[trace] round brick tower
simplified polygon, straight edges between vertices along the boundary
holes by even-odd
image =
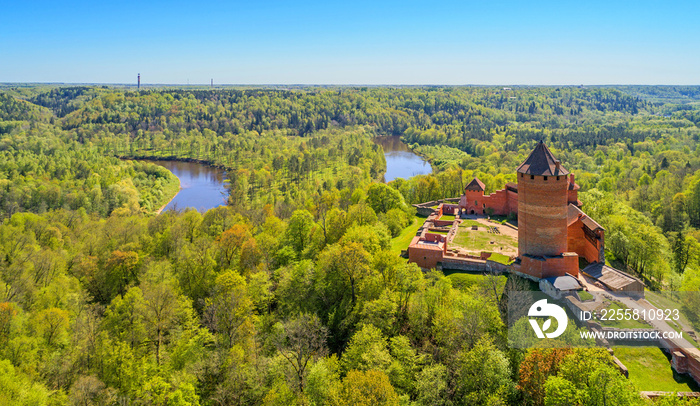
[[[517,168],[518,196],[518,253],[521,258],[525,255],[536,257],[560,255],[567,251],[567,221],[568,199],[568,171],[561,166],[560,161],[555,158],[544,143],[540,141],[524,163]]]

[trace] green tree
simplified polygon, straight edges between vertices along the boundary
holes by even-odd
[[[363,325],[352,337],[345,351],[341,360],[341,365],[345,371],[357,370],[364,371],[372,370],[387,371],[392,361],[387,341],[379,329],[370,325]]]
[[[399,406],[399,398],[394,389],[391,385],[387,376],[384,372],[375,370],[370,370],[366,372],[351,370],[343,380],[343,386],[338,401],[333,403],[340,406],[350,405],[357,406]]]
[[[405,207],[401,194],[395,189],[383,183],[374,183],[368,188],[367,195],[367,204],[373,209],[375,213],[386,213],[390,210],[395,209],[404,209]]]
[[[276,336],[275,344],[279,352],[288,362],[292,367],[296,375],[296,384],[299,392],[304,392],[305,379],[309,362],[315,359],[324,357],[327,351],[326,344],[327,329],[321,323],[317,316],[306,313],[283,324],[281,333]]]
[[[307,210],[296,210],[288,222],[285,234],[285,240],[295,251],[298,257],[300,257],[311,241],[311,233],[315,225],[313,217]]]
[[[204,319],[207,326],[216,333],[221,334],[226,345],[230,348],[239,340],[249,335],[253,327],[253,304],[247,293],[247,283],[236,271],[228,271],[216,277],[215,288],[212,297],[206,300]]]

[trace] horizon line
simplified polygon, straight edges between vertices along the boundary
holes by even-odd
[[[209,87],[250,86],[256,87],[281,86],[304,87],[389,87],[393,86],[406,87],[466,87],[470,86],[479,87],[499,87],[503,86],[507,87],[511,86],[516,87],[582,87],[591,86],[595,87],[616,86],[700,86],[700,84],[649,84],[631,83],[585,84],[484,84],[469,83],[465,84],[433,84],[429,83],[415,84],[392,84],[388,83],[382,84],[374,84],[352,83],[345,84],[329,83],[222,83],[218,84],[202,83],[140,83],[141,87],[187,86],[192,87]],[[138,87],[137,83],[102,82],[0,82],[0,86],[17,85],[60,85],[77,86],[81,85],[96,86],[105,86]]]

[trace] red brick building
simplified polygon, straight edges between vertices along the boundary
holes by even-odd
[[[580,210],[581,203],[578,199],[579,186],[575,182],[575,177],[561,165],[544,143],[540,142],[522,164],[516,169],[517,184],[510,183],[503,189],[486,196],[484,184],[476,177],[467,185],[458,205],[445,205],[444,210],[455,214],[458,218],[470,215],[501,215],[518,214],[518,258],[512,266],[514,270],[536,278],[544,278],[569,274],[577,276],[579,272],[579,258],[585,259],[585,263],[604,262],[604,229],[597,223]],[[447,252],[448,239],[435,241],[427,228],[421,234],[416,236],[409,247],[409,259],[425,268],[431,268],[441,263]],[[439,209],[441,216],[443,208],[442,204]]]

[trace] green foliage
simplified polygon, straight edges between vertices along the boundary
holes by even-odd
[[[10,405],[10,404],[23,406],[46,405],[51,405],[51,392],[38,382],[33,382],[31,378],[17,371],[13,365],[7,360],[0,360],[0,403]]]
[[[250,404],[390,404],[448,405],[467,404],[637,404],[636,390],[615,371],[607,354],[592,350],[534,350],[523,352],[508,349],[498,301],[508,287],[503,278],[451,276],[424,271],[398,257],[423,223],[409,204],[459,196],[472,177],[479,176],[489,194],[516,180],[512,171],[543,138],[569,170],[576,173],[585,212],[606,228],[607,259],[643,277],[651,287],[677,286],[684,290],[699,290],[700,156],[695,145],[700,137],[695,88],[490,88],[486,87],[250,89],[199,90],[157,89],[136,92],[112,88],[47,86],[0,91],[0,403],[105,405],[135,403],[166,405]],[[225,168],[229,187],[228,205],[202,213],[192,210],[152,215],[177,189],[177,179],[160,166],[119,158],[187,159]],[[412,148],[432,161],[436,173],[379,184],[385,164],[382,150],[371,138],[388,134],[402,135]],[[682,304],[690,310],[700,308],[689,295]],[[521,321],[512,328],[532,333]],[[565,337],[573,342],[577,331],[570,329]],[[647,101],[671,100],[673,104],[658,105]]]
[[[405,209],[405,204],[401,195],[398,191],[382,183],[374,183],[368,188],[367,195],[367,204],[373,209],[375,213],[386,213],[393,209]]]
[[[334,404],[345,406],[345,405],[370,406],[378,405],[385,406],[399,406],[399,398],[394,389],[391,385],[387,376],[383,371],[371,370],[365,372],[352,370],[345,377],[338,401]]]
[[[345,371],[357,370],[364,371],[372,370],[387,371],[392,361],[388,346],[387,340],[383,335],[380,330],[371,325],[363,325],[352,337],[345,352],[341,360],[341,365]]]
[[[481,340],[471,350],[459,352],[456,360],[454,376],[455,399],[457,404],[465,405],[478,404],[485,404],[494,405],[507,403],[514,391],[514,385],[510,378],[510,368],[508,360],[504,354],[496,348],[494,344],[488,340]]]

